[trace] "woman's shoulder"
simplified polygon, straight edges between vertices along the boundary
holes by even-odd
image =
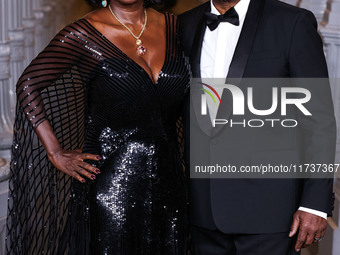
[[[78,22],[81,21],[85,22],[84,21],[97,29],[98,27],[99,31],[101,27],[108,26],[113,21],[109,18],[113,18],[112,17],[108,15],[107,11],[103,8],[99,8],[84,15]]]
[[[90,49],[90,51],[94,45],[96,48],[100,48],[98,42],[102,40],[102,36],[101,32],[97,28],[96,22],[100,23],[100,20],[97,21],[96,17],[93,13],[89,13],[77,20],[67,25],[57,33],[48,46],[63,46],[63,48],[75,49],[75,48],[83,50],[83,54]]]
[[[98,8],[100,9],[96,9],[86,14],[81,18],[86,20],[92,23],[108,23],[110,20],[111,16],[108,15],[108,13],[105,8]]]
[[[99,17],[99,13],[95,10],[87,14],[64,27],[60,32],[62,34],[69,34],[78,36],[83,37],[83,36],[88,37],[90,37],[96,33],[96,29],[93,29],[102,21]]]

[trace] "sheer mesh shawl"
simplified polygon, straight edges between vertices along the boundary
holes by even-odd
[[[6,246],[6,254],[88,254],[89,235],[87,222],[88,212],[87,195],[88,187],[82,184],[54,168],[48,159],[45,150],[34,131],[42,122],[48,120],[51,124],[58,139],[64,149],[71,150],[82,148],[86,129],[87,86],[95,75],[102,75],[101,67],[98,63],[109,57],[127,58],[118,48],[114,48],[109,41],[85,20],[81,19],[61,30],[50,43],[26,69],[17,84],[17,104],[12,151],[11,174],[9,189]],[[166,15],[168,31],[173,36],[168,36],[169,40],[176,40],[177,23],[173,16]],[[182,154],[183,152],[183,125],[180,117],[177,125]],[[179,42],[170,42],[169,45],[179,45]]]
[[[9,186],[9,199],[7,225],[6,254],[86,254],[86,224],[83,224],[86,219],[86,186],[82,186],[82,192],[75,194],[74,185],[79,185],[70,177],[55,169],[48,159],[45,150],[34,131],[37,126],[46,120],[50,122],[59,141],[64,149],[69,150],[82,148],[86,126],[85,119],[86,105],[86,85],[95,71],[96,65],[107,53],[103,44],[100,52],[97,37],[101,36],[83,22],[78,21],[62,30],[38,56],[24,72],[17,84],[17,106],[12,151],[11,174]],[[84,250],[76,252],[70,245],[77,242],[80,248],[83,244]]]

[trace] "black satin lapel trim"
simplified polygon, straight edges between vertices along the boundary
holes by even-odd
[[[222,101],[222,105],[219,105],[218,111],[216,117],[216,119],[225,119],[229,121],[230,117],[232,113],[232,104],[233,100],[230,92],[226,93],[227,92],[223,91],[221,101]],[[212,136],[214,136],[220,132],[225,126],[226,125],[218,124],[213,128],[212,132]]]
[[[210,2],[207,6],[202,12],[198,18],[198,22],[195,34],[193,44],[192,42],[192,47],[190,55],[190,60],[193,78],[200,78],[201,76],[200,63],[202,47],[205,31],[207,26],[206,25],[205,21],[204,14],[206,11],[210,11]]]
[[[264,4],[264,0],[251,0],[248,9],[243,26],[232,60],[229,70],[227,78],[242,78],[244,73],[245,69],[252,47],[256,34],[257,29],[262,13]]]
[[[204,15],[205,12],[210,11],[210,4],[208,1],[205,8],[203,8],[198,18],[198,22],[191,51],[190,58],[192,73],[194,80],[199,80],[197,78],[201,78],[201,74],[200,65],[202,46],[205,32],[207,26],[206,25]],[[201,83],[197,82],[196,84],[192,83],[191,86],[191,106],[196,118],[199,127],[206,135],[211,136],[212,130],[212,126],[210,118],[209,111],[207,111],[207,115],[201,115],[201,96],[203,92],[199,89],[203,87]]]
[[[210,115],[208,108],[207,111],[207,115],[202,115],[201,112],[201,98],[203,93],[201,89],[203,88],[202,84],[201,83],[197,81],[197,83],[192,82],[191,87],[191,107],[194,109],[191,109],[191,117],[192,115],[192,111],[194,112],[196,119],[200,129],[208,136],[211,136],[212,132],[212,127]],[[194,79],[197,80],[199,79]],[[193,121],[195,120],[190,120]]]
[[[243,76],[252,47],[256,34],[259,22],[260,21],[264,5],[265,0],[251,0],[249,6],[238,42],[235,50],[226,80],[226,83],[228,83],[228,78],[232,78],[232,84],[238,86],[240,83]],[[229,120],[232,113],[232,98],[230,93],[226,93],[222,92],[222,99],[223,105],[219,107],[217,114],[217,119],[225,119]],[[212,136],[218,133],[223,129],[224,125],[217,125],[213,130]]]

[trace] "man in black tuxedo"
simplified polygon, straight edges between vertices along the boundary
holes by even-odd
[[[334,198],[332,190],[333,178],[305,179],[190,179],[192,253],[196,255],[230,255],[234,254],[243,255],[259,254],[264,255],[276,255],[299,254],[302,248],[321,240],[325,233],[327,222],[327,216],[331,216]],[[323,51],[322,41],[317,31],[317,22],[311,12],[274,0],[211,0],[179,16],[181,38],[185,53],[189,56],[194,78],[220,77],[235,78],[306,78],[329,77]],[[308,106],[313,114],[307,117],[292,111],[286,116],[299,119],[299,127],[292,129],[234,129],[226,127],[214,128],[206,122],[211,120],[198,115],[191,118],[191,127],[185,125],[187,136],[195,137],[207,142],[209,146],[190,148],[186,143],[186,162],[189,166],[189,149],[193,150],[202,157],[215,154],[222,143],[226,161],[241,165],[260,163],[292,163],[296,164],[315,163],[334,164],[336,133],[334,114],[329,83],[321,81],[321,86],[309,88],[314,102]],[[222,96],[222,104],[216,113],[218,120],[231,113],[228,92],[224,90]],[[186,120],[191,113],[188,99],[185,109]]]

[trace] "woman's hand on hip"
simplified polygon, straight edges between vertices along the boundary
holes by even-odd
[[[96,179],[96,174],[100,174],[100,170],[88,163],[84,162],[84,160],[91,160],[98,161],[102,159],[99,155],[97,155],[86,153],[82,153],[80,149],[72,151],[60,149],[58,151],[48,155],[50,160],[55,167],[64,173],[74,178],[83,183],[86,183],[85,177],[92,180]]]

